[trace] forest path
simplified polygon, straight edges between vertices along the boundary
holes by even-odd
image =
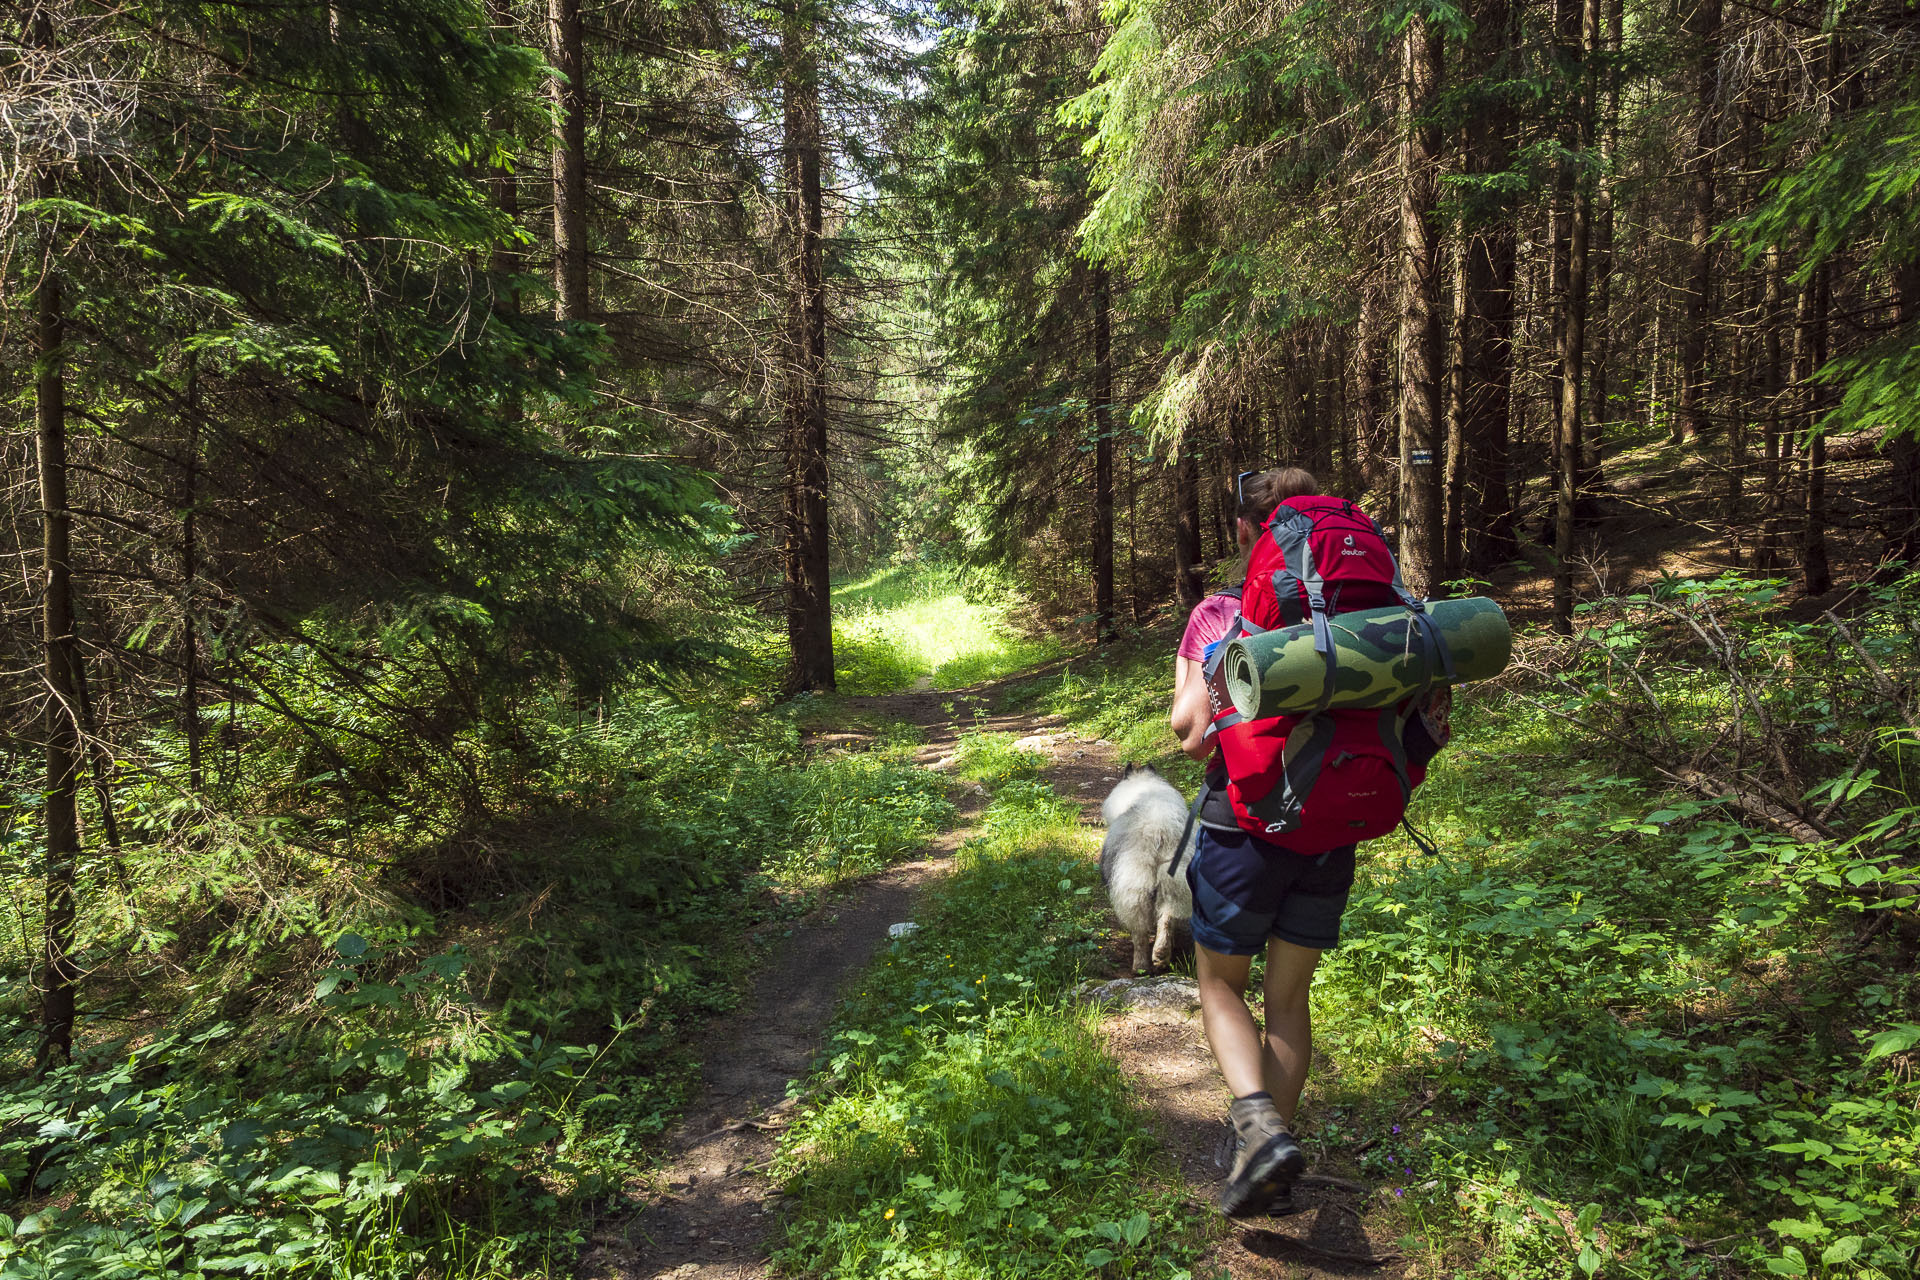
[[[885,943],[888,925],[912,918],[923,889],[950,868],[953,852],[972,834],[988,799],[985,788],[958,782],[957,821],[916,859],[865,878],[793,925],[764,962],[743,1004],[706,1027],[694,1052],[703,1062],[701,1091],[666,1139],[664,1163],[649,1176],[645,1207],[629,1218],[606,1221],[582,1258],[582,1280],[762,1280],[776,1236],[778,1189],[763,1175],[792,1105],[787,1093],[817,1054],[842,993]],[[876,724],[913,723],[926,735],[915,757],[923,767],[946,771],[965,732],[1006,733],[1048,757],[1040,775],[1059,794],[1080,800],[1082,823],[1099,826],[1101,802],[1124,764],[1113,744],[1067,732],[1060,717],[992,711],[1000,683],[952,693],[924,690],[837,699],[838,727],[807,734],[813,750],[856,748],[877,737]],[[1101,1026],[1109,1051],[1152,1114],[1173,1166],[1197,1203],[1211,1204],[1226,1166],[1225,1086],[1207,1048],[1196,1010],[1178,1000],[1155,1007],[1118,1008]],[[1234,1280],[1394,1275],[1404,1269],[1389,1246],[1375,1243],[1365,1217],[1372,1193],[1333,1158],[1296,1190],[1294,1209],[1285,1216],[1232,1224],[1214,1241],[1197,1273],[1227,1273]],[[1130,979],[1131,944],[1116,925],[1096,967],[1097,976]]]
[[[806,1075],[845,987],[886,943],[888,925],[911,919],[923,888],[950,868],[953,852],[971,835],[988,796],[980,786],[961,791],[955,823],[913,860],[848,886],[792,927],[768,956],[740,1007],[706,1026],[693,1052],[703,1065],[700,1091],[666,1141],[663,1164],[649,1176],[645,1207],[631,1217],[603,1222],[581,1260],[582,1280],[741,1280],[768,1275],[778,1190],[763,1176],[789,1109],[788,1086]],[[1071,744],[1057,729],[1058,717],[990,712],[997,683],[951,694],[925,690],[838,699],[834,705],[845,727],[809,733],[804,740],[816,751],[862,745],[878,735],[865,726],[903,722],[918,725],[927,736],[915,756],[922,766],[937,767],[954,756],[963,732],[986,731],[1046,739],[1058,763],[1047,776],[1063,793],[1087,797],[1084,808],[1096,822],[1108,754]]]

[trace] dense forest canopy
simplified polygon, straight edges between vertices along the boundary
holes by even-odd
[[[370,1064],[402,1042],[548,1072],[539,1043],[608,1045],[643,1000],[691,1019],[736,978],[696,963],[720,886],[767,885],[766,847],[895,854],[943,820],[939,786],[895,761],[861,763],[839,809],[779,713],[885,668],[835,610],[900,565],[931,567],[966,593],[1021,602],[1001,657],[1123,647],[1233,573],[1235,476],[1294,462],[1380,518],[1422,592],[1495,595],[1576,646],[1539,669],[1561,680],[1620,618],[1632,590],[1737,706],[1711,733],[1616,680],[1582,715],[1639,769],[1779,837],[1908,860],[1905,622],[1920,545],[1920,10],[1904,0],[1359,0],[1005,0],[596,3],[580,0],[350,0],[265,6],[212,0],[24,0],[0,22],[0,462],[7,516],[0,530],[0,874],[9,892],[0,1064],[29,1085],[0,1114],[0,1195],[42,1207],[96,1158],[34,1133],[128,1035],[204,1034],[207,1097],[252,1098],[232,1063],[345,1035]],[[1693,604],[1753,591],[1820,634],[1848,684],[1770,712],[1748,681],[1764,632],[1713,633],[1647,584],[1717,579]],[[435,1000],[466,964],[409,950],[436,936],[494,953],[465,1031],[407,1039],[390,1010]],[[500,902],[534,921],[554,884],[579,931],[501,944]],[[572,853],[525,853],[552,812],[616,814],[562,825]],[[99,1259],[78,1247],[30,1274],[86,1275]],[[337,974],[383,962],[391,1001]],[[503,1169],[548,1139],[495,1135]],[[477,1124],[495,1095],[420,1124]],[[277,1213],[256,1187],[226,1206],[240,1216]],[[58,1210],[118,1224],[111,1197]],[[583,993],[552,974],[620,974]]]

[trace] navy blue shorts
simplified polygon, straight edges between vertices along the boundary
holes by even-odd
[[[1186,873],[1193,896],[1192,934],[1196,943],[1220,955],[1249,956],[1262,952],[1272,936],[1305,948],[1328,949],[1338,945],[1340,923],[1355,874],[1355,845],[1347,845],[1318,856],[1303,855],[1273,846],[1246,832],[1201,827]]]

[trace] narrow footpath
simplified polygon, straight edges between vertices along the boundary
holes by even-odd
[[[665,1141],[666,1158],[639,1214],[605,1223],[582,1258],[582,1280],[762,1280],[776,1236],[778,1190],[764,1175],[794,1101],[789,1093],[819,1051],[842,992],[886,943],[888,926],[913,918],[922,891],[951,867],[952,854],[973,831],[988,796],[973,786],[957,796],[957,820],[921,856],[851,886],[790,928],[739,1008],[707,1025],[695,1052],[703,1064],[701,1090]],[[1102,958],[1112,1004],[1102,1026],[1110,1050],[1150,1111],[1197,1209],[1210,1204],[1227,1167],[1226,1089],[1205,1047],[1190,980],[1171,978],[1129,990],[1129,944],[1117,928]],[[1234,1280],[1401,1275],[1406,1265],[1387,1242],[1373,1240],[1365,1223],[1370,1187],[1319,1168],[1297,1191],[1292,1213],[1225,1229],[1195,1274],[1227,1274]],[[1101,803],[1124,763],[1109,742],[1085,740],[1061,728],[1057,718],[986,712],[994,687],[952,695],[924,690],[844,700],[850,723],[907,722],[927,735],[915,758],[924,767],[943,769],[956,754],[962,730],[1007,733],[1049,758],[1041,774],[1059,795],[1080,800],[1084,823],[1099,825]],[[811,734],[808,745],[821,750],[859,746],[869,732],[849,730]]]

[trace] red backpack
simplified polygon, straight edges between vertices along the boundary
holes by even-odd
[[[1425,778],[1425,761],[1444,743],[1422,741],[1418,762],[1409,759],[1406,738],[1408,720],[1427,692],[1423,690],[1397,704],[1379,709],[1318,708],[1305,714],[1246,721],[1228,700],[1218,676],[1225,640],[1212,649],[1205,670],[1213,706],[1212,725],[1226,774],[1225,794],[1240,827],[1268,842],[1307,856],[1386,834],[1402,821],[1412,790]],[[1446,649],[1425,615],[1424,602],[1407,591],[1380,525],[1349,500],[1319,494],[1288,499],[1275,510],[1252,548],[1238,616],[1226,637],[1309,623],[1331,669],[1336,660],[1327,620],[1343,612],[1402,604],[1412,611],[1442,654]]]

